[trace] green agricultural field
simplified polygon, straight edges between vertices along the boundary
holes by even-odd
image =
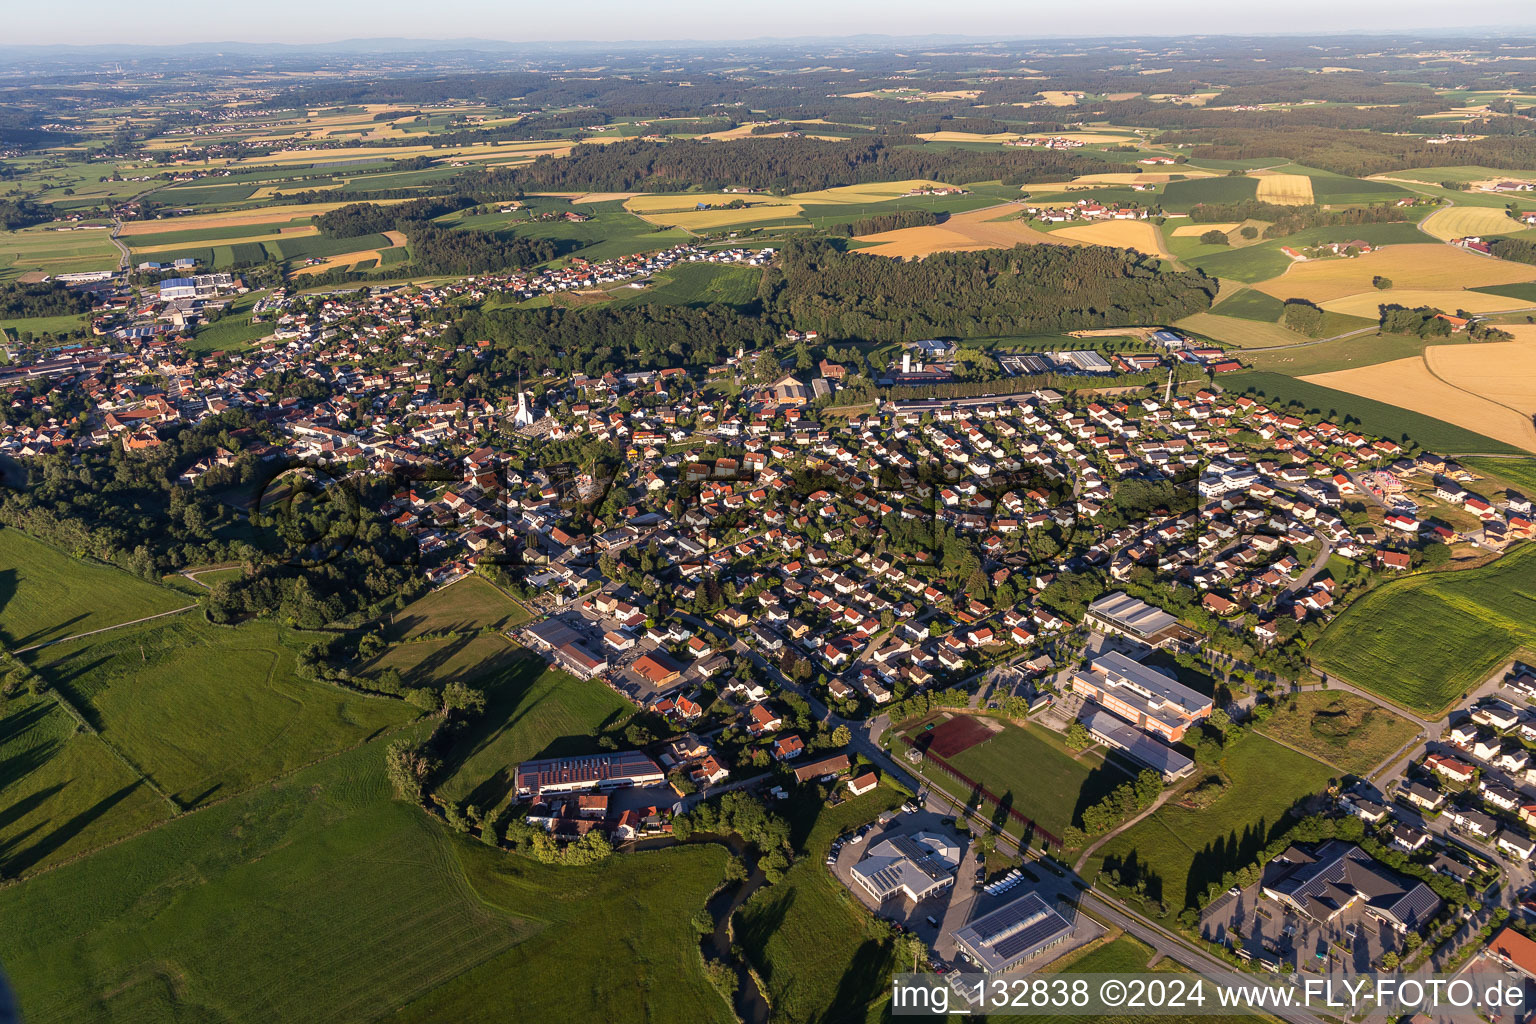
[[[1518,299],[1529,302],[1532,306],[1536,306],[1536,282],[1526,282],[1505,285],[1478,287],[1469,290],[1505,297]]]
[[[1344,772],[1363,776],[1407,743],[1418,731],[1411,722],[1357,695],[1345,692],[1310,691],[1282,698],[1271,717],[1258,727],[1265,735],[1304,752]]]
[[[415,712],[399,700],[353,693],[328,684],[303,680],[295,676],[296,652],[317,637],[260,620],[234,628],[214,626],[192,614],[67,642],[37,652],[32,666],[70,700],[107,742],[182,806],[190,807],[239,792],[411,720]]]
[[[1227,299],[1221,301],[1214,306],[1212,312],[1225,316],[1269,323],[1278,322],[1285,311],[1285,305],[1283,301],[1267,294],[1253,289],[1243,289]]]
[[[390,633],[393,639],[407,639],[426,633],[478,631],[485,628],[506,629],[528,620],[529,614],[521,605],[489,582],[477,576],[470,576],[416,600],[391,616]]]
[[[1000,800],[1060,838],[1068,826],[1080,822],[1082,812],[1132,776],[1092,754],[1082,760],[1072,757],[1058,737],[1041,727],[1003,722],[1003,729],[988,740],[946,759],[956,768],[995,794]],[[938,771],[928,773],[932,782],[964,801],[971,795],[963,784]]]
[[[198,328],[188,349],[197,352],[230,351],[243,351],[255,342],[271,335],[276,326],[269,320],[259,323],[251,323],[251,310],[267,292],[259,291],[240,296],[234,300],[221,318]]]
[[[444,772],[444,780],[438,789],[445,798],[463,800],[485,807],[500,805],[510,794],[513,770],[518,762],[535,757],[594,752],[600,735],[619,733],[634,711],[634,706],[599,680],[581,680],[562,671],[548,669],[541,658],[512,648],[514,656],[483,675],[473,684],[486,690],[487,709],[464,734]]]
[[[657,276],[660,283],[638,290],[621,286],[613,290],[616,305],[658,304],[697,307],[718,303],[744,307],[756,301],[762,274],[760,269],[701,263],[686,263]]]
[[[1092,866],[1118,869],[1124,882],[1145,876],[1149,900],[1162,900],[1171,917],[1196,900],[1228,870],[1246,863],[1286,824],[1288,811],[1299,801],[1325,788],[1336,772],[1328,766],[1252,732],[1239,737],[1222,756],[1218,767],[1227,787],[1201,808],[1185,807],[1172,800],[1097,851]],[[1186,792],[1201,781],[1184,784]]]
[[[1259,180],[1248,176],[1219,176],[1187,179],[1180,181],[1172,181],[1162,188],[1162,206],[1167,210],[1182,212],[1197,204],[1233,203],[1255,198]]]
[[[0,875],[18,877],[94,849],[170,817],[173,811],[134,771],[122,763],[100,739],[78,729],[76,721],[50,696],[0,699],[0,809]]]
[[[638,1019],[642,1007],[678,1020],[729,1021],[729,1010],[702,978],[690,918],[721,880],[727,856],[719,846],[701,846],[614,858],[598,867],[571,869],[540,866],[453,834],[418,810],[391,798],[382,771],[382,746],[374,743],[160,828],[0,893],[0,956],[32,1024],[98,1019],[344,1022],[399,1015],[408,1020],[503,1020],[513,1012],[508,977],[563,977],[562,983],[516,990],[517,1012],[529,1019]]]
[[[1271,371],[1292,376],[1303,376],[1330,372],[1420,355],[1428,345],[1458,344],[1467,342],[1465,337],[1427,339],[1405,335],[1381,335],[1368,333],[1322,343],[1276,351],[1251,352],[1244,355],[1244,361],[1257,371]],[[1359,318],[1346,318],[1357,321],[1361,326],[1370,326],[1370,322]]]
[[[14,319],[0,319],[0,333],[10,334],[17,338],[27,334],[38,337],[49,334],[60,337],[79,332],[84,333],[90,325],[90,314],[81,313],[52,316]]]
[[[400,673],[406,686],[422,686],[438,689],[454,681],[477,688],[500,674],[516,671],[526,653],[503,636],[471,634],[454,638],[396,643],[354,671],[357,676],[370,677],[391,669]]]
[[[16,231],[0,231],[0,282],[8,281],[31,271],[40,271],[51,275],[118,269],[120,254],[110,240],[110,231],[103,229],[64,231],[35,227]]]
[[[1536,459],[1488,459],[1475,457],[1461,460],[1465,467],[1490,478],[1490,482],[1497,486],[1513,486],[1527,496],[1536,496]]]
[[[1192,258],[1189,263],[1211,276],[1251,284],[1270,279],[1284,272],[1292,263],[1291,259],[1279,251],[1279,247],[1264,244],[1213,252],[1208,255]]]
[[[1306,382],[1275,372],[1250,371],[1225,376],[1220,380],[1224,390],[1235,395],[1250,391],[1278,404],[1295,403],[1335,420],[1354,421],[1362,430],[1396,441],[1408,439],[1430,450],[1446,454],[1526,454],[1521,449],[1430,417],[1393,406]]]
[[[1310,657],[1319,668],[1426,716],[1438,715],[1520,650],[1536,652],[1536,546],[1524,544],[1488,566],[1461,571],[1418,574],[1381,585],[1350,606],[1334,620],[1313,645]]]
[[[876,818],[881,811],[898,805],[908,795],[884,782],[876,790],[829,809],[816,800],[799,801],[793,808],[792,834],[796,837],[797,860],[779,884],[760,889],[735,915],[735,936],[764,983],[774,1022],[835,1021],[862,1019],[867,1008],[887,990],[886,978],[894,965],[889,932],[876,926],[867,910],[826,870],[823,861],[835,835]]]
[[[13,650],[110,626],[183,607],[191,603],[183,594],[144,581],[117,568],[76,559],[15,529],[0,529],[0,641]]]

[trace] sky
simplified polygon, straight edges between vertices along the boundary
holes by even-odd
[[[900,36],[947,34],[1014,39],[1047,36],[1310,33],[1357,32],[1398,33],[1456,25],[1456,6],[1436,0],[1289,0],[1281,3],[1255,3],[1248,0],[1102,0],[1086,6],[1051,0],[970,0],[958,5],[928,0],[779,0],[769,5],[696,0],[581,0],[577,3],[531,3],[525,0],[251,0],[235,3],[181,4],[151,10],[119,0],[71,0],[60,7],[31,0],[0,1],[0,44],[171,44],[233,40],[252,42],[318,42],[358,38],[479,38],[510,41],[745,40],[772,37],[830,37],[867,33]],[[1529,0],[1485,0],[1466,9],[1477,26],[1522,27],[1536,33],[1536,5]]]

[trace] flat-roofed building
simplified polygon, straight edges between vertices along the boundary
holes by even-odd
[[[520,763],[516,770],[517,796],[537,801],[543,794],[599,790],[608,790],[657,784],[665,780],[665,773],[655,761],[639,750],[572,757],[536,759]]]
[[[952,840],[934,833],[918,832],[910,835],[898,835],[875,843],[861,861],[852,868],[852,877],[880,903],[898,894],[915,903],[953,885],[960,854],[959,846]]]
[[[975,920],[953,933],[955,944],[983,969],[989,972],[1003,972],[1067,940],[1074,927],[1036,892],[1028,892],[1018,898]]]
[[[1201,635],[1181,624],[1176,617],[1139,599],[1118,591],[1104,595],[1087,607],[1084,621],[1103,632],[1122,635],[1154,648],[1181,650],[1190,649],[1201,640]]]
[[[1171,742],[1180,742],[1189,726],[1209,716],[1212,709],[1212,699],[1180,683],[1170,675],[1135,661],[1118,652],[1111,651],[1095,658],[1089,671],[1074,673],[1072,684],[1074,692],[1090,697],[1118,716],[1144,730]]]
[[[1079,715],[1079,719],[1095,739],[1120,752],[1138,763],[1158,771],[1168,783],[1193,773],[1194,761],[1174,749],[1093,703],[1088,702]]]

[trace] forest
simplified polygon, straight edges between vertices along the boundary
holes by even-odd
[[[897,138],[834,142],[809,139],[745,138],[724,146],[691,140],[665,142],[630,140],[602,145],[579,145],[566,157],[542,156],[527,166],[489,170],[466,178],[467,187],[477,192],[511,181],[526,191],[596,190],[601,191],[679,191],[694,187],[717,189],[732,186],[752,186],[784,193],[866,183],[918,179],[964,182],[999,180],[1008,185],[1059,180],[1089,173],[1132,169],[1131,165],[1054,151],[1010,150],[984,152],[945,147],[901,147]]]
[[[67,315],[87,312],[92,308],[93,299],[90,293],[70,289],[67,285],[55,281],[41,284],[18,284],[0,285],[0,319],[13,319]]]
[[[1317,205],[1289,206],[1270,204],[1256,199],[1230,203],[1204,203],[1193,206],[1187,214],[1195,223],[1220,223],[1252,219],[1270,222],[1262,236],[1266,238],[1281,238],[1310,228],[1400,222],[1408,220],[1408,211],[1389,203],[1333,209],[1325,209]]]

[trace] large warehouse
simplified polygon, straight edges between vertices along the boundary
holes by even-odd
[[[1072,924],[1034,892],[1029,892],[972,922],[954,933],[954,939],[961,950],[987,972],[1005,971],[1068,939],[1074,930]]]

